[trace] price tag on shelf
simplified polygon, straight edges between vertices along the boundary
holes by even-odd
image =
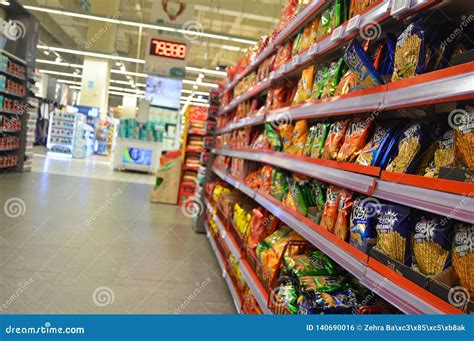
[[[411,0],[394,0],[392,1],[391,12],[391,16],[398,16],[406,12],[410,9],[411,5]]]
[[[351,32],[357,30],[359,27],[361,19],[361,16],[359,15],[357,15],[355,16],[349,20],[346,30],[347,32]]]
[[[226,278],[227,274],[225,269],[222,269],[222,277],[225,278]]]
[[[295,55],[292,59],[292,64],[293,66],[297,66],[299,64],[300,60],[300,56],[298,54],[296,57]]]
[[[275,71],[271,71],[269,75],[269,77],[270,81],[274,80],[276,78],[276,74]]]
[[[344,26],[338,26],[333,32],[331,36],[331,42],[337,41],[341,39],[343,35],[344,31]]]
[[[318,44],[314,43],[316,44],[311,45],[308,50],[308,56],[311,57],[317,54],[318,50]]]

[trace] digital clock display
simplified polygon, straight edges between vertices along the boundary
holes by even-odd
[[[156,56],[164,57],[183,60],[186,58],[186,51],[187,47],[186,44],[179,43],[167,41],[162,40],[153,38],[150,45],[150,54]]]

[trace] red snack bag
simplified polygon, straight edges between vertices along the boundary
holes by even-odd
[[[336,159],[340,148],[343,142],[346,131],[350,121],[349,119],[344,119],[346,120],[341,120],[334,123],[331,126],[325,142],[324,150],[323,154],[323,158],[332,160]]]
[[[356,157],[359,153],[361,149],[365,146],[370,129],[371,129],[373,120],[366,118],[357,118],[352,120],[347,129],[345,136],[344,141],[337,155],[337,161],[342,162],[352,162]]]
[[[340,193],[337,216],[333,232],[338,238],[347,241],[349,237],[349,233],[350,229],[349,224],[349,219],[351,214],[353,203],[353,192],[345,189],[341,189],[339,193]]]
[[[270,193],[271,189],[272,175],[273,167],[268,165],[266,165],[262,167],[261,172],[261,177],[262,181],[260,189],[261,190],[267,193]]]
[[[333,231],[338,213],[338,208],[340,196],[340,189],[334,185],[330,185],[327,190],[326,197],[326,201],[323,212],[321,220],[320,225],[330,232],[334,232]]]
[[[250,230],[249,234],[248,243],[251,249],[254,250],[259,242],[261,242],[265,237],[269,235],[275,231],[278,225],[278,219],[277,219],[262,207],[260,207],[252,210],[252,221]]]

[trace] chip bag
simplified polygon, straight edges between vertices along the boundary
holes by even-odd
[[[345,134],[344,141],[338,153],[337,157],[337,161],[342,162],[351,162],[355,159],[357,155],[364,146],[366,142],[368,135],[372,125],[372,121],[367,118],[357,118],[352,120]]]
[[[292,146],[294,129],[294,126],[290,124],[284,124],[279,126],[279,131],[281,140],[283,145],[283,149],[285,152],[289,152],[291,150]]]
[[[346,131],[350,121],[348,118],[344,120],[337,121],[332,124],[329,130],[325,143],[324,147],[323,158],[332,160],[336,159],[340,148],[343,142]]]
[[[353,196],[353,192],[345,189],[341,189],[339,193],[340,193],[339,201],[338,206],[338,211],[334,227],[333,232],[338,238],[344,240],[348,240],[349,236],[349,220],[353,205],[353,201],[352,196]]]
[[[292,155],[299,155],[299,156],[303,155],[304,149],[309,133],[308,124],[307,120],[301,120],[297,121],[293,129],[293,133],[291,145],[287,150],[288,153]]]
[[[319,123],[312,127],[313,129],[314,127],[314,136],[310,154],[310,156],[315,158],[319,158],[323,155],[324,147],[328,132],[331,125],[328,123]]]
[[[452,254],[452,261],[454,269],[460,280],[460,284],[469,291],[471,298],[474,297],[474,279],[472,266],[474,263],[474,224],[471,224],[458,222],[455,226]]]
[[[353,207],[350,218],[350,244],[362,251],[367,253],[369,241],[376,237],[375,226],[374,227],[375,219],[374,218],[377,213],[377,202],[366,197],[359,196],[354,201]]]
[[[457,124],[455,130],[455,150],[456,158],[458,161],[458,166],[471,170],[474,170],[474,108],[469,106],[468,106],[466,111],[461,115],[461,124]],[[453,120],[455,119],[456,115],[453,115]]]
[[[272,150],[277,151],[281,151],[283,146],[282,145],[282,141],[281,143],[280,137],[270,123],[265,123],[265,133],[272,149]]]
[[[326,197],[326,201],[323,212],[320,225],[330,232],[333,232],[334,226],[337,218],[340,195],[340,189],[335,186],[330,185],[327,190]]]
[[[437,178],[439,174],[440,167],[455,167],[455,144],[454,139],[455,135],[454,130],[447,130],[443,135],[436,144],[433,160],[425,170],[424,176],[427,177]]]
[[[271,195],[278,200],[281,201],[284,199],[288,192],[288,184],[287,182],[288,174],[287,172],[277,168],[274,168],[272,172],[272,176]]]

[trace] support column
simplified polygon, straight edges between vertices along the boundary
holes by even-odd
[[[108,111],[108,97],[110,78],[110,70],[115,62],[111,60],[93,57],[85,57],[84,60],[81,87],[80,105],[88,106],[99,107],[102,112]],[[116,25],[108,22],[92,21],[88,21],[89,26],[84,48],[87,50],[108,54],[114,54],[115,43],[117,30]],[[106,1],[98,0],[91,0],[91,14],[106,16],[118,19],[121,15],[119,10],[120,0],[110,0]]]

